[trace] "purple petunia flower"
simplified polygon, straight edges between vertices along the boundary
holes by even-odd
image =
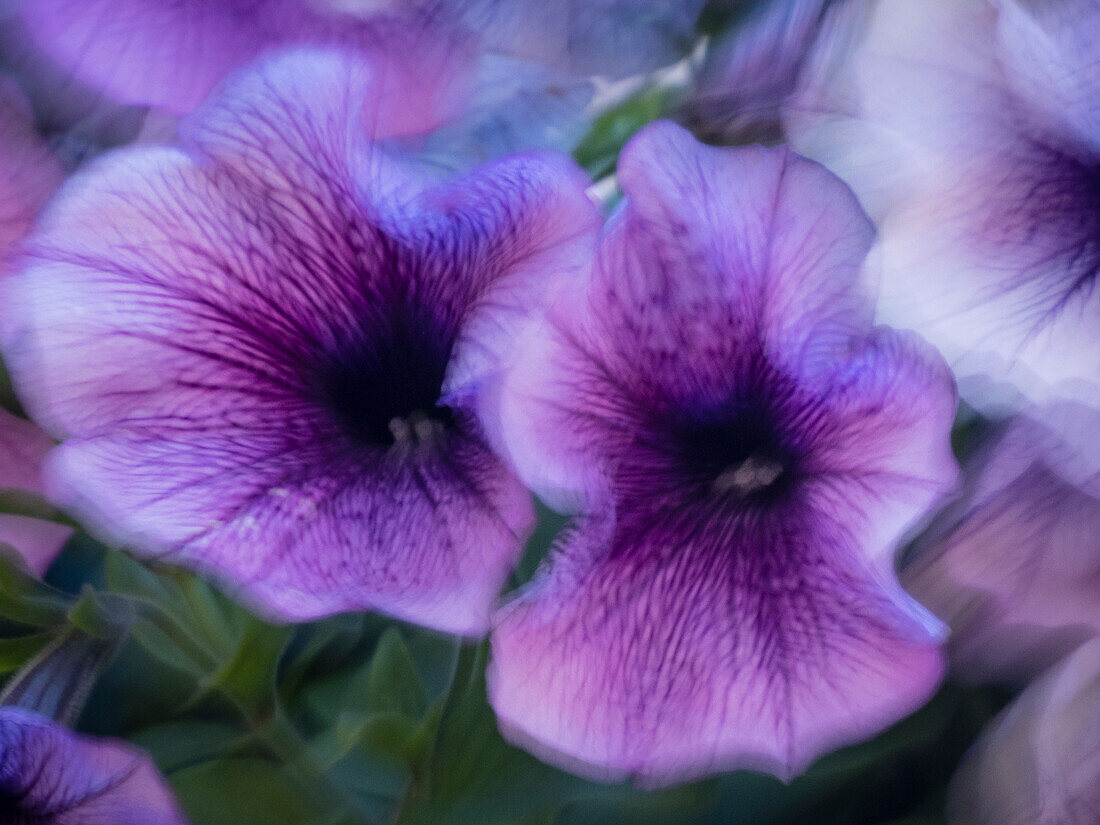
[[[51,825],[183,825],[186,821],[166,784],[147,755],[122,742],[84,737],[60,727],[41,715],[20,708],[0,707],[0,822]]]
[[[873,230],[849,191],[824,169],[785,150],[706,148],[668,122],[649,126],[625,148],[618,168],[627,203],[605,230],[591,277],[563,292],[544,327],[530,333],[488,413],[523,478],[540,494],[583,513],[529,589],[502,611],[494,633],[489,695],[507,735],[557,763],[603,777],[632,774],[653,785],[736,766],[752,766],[791,776],[828,748],[869,735],[923,703],[941,678],[940,625],[901,591],[892,571],[893,548],[901,531],[953,482],[957,470],[947,441],[956,402],[951,376],[939,356],[916,336],[870,327],[871,305],[855,285]]]
[[[432,128],[453,113],[456,102],[462,99],[473,66],[470,39],[441,8],[430,17],[394,8],[357,16],[317,0],[82,0],[21,0],[21,16],[31,36],[63,69],[125,103],[154,105],[180,115],[194,109],[228,73],[274,50],[301,44],[340,47],[360,54],[377,68],[373,104],[376,128],[389,135],[421,132]]]
[[[68,183],[44,217],[25,266],[7,285],[6,355],[31,413],[66,442],[52,456],[56,495],[110,534],[220,576],[270,612],[293,620],[370,607],[455,633],[480,633],[533,517],[529,495],[488,450],[472,411],[481,381],[497,369],[514,331],[549,281],[585,261],[599,222],[582,174],[565,156],[531,154],[504,159],[451,183],[430,185],[399,168],[363,140],[359,114],[372,89],[362,63],[335,53],[307,51],[285,55],[236,77],[220,95],[182,124],[183,148],[134,149],[105,157]]]
[[[1090,0],[1053,0],[1037,3],[1002,0],[889,0],[871,5],[860,46],[842,62],[839,76],[819,78],[792,108],[789,124],[796,148],[826,163],[849,182],[881,226],[878,265],[882,278],[881,318],[915,328],[941,349],[956,371],[964,397],[983,409],[1070,400],[1100,407],[1100,302],[1097,290],[1100,256],[1100,66],[1095,57],[1100,36],[1100,6]],[[815,100],[818,91],[832,87],[830,101]],[[1012,397],[1011,386],[1024,395],[1023,403]]]

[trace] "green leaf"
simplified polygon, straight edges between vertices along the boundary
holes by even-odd
[[[680,92],[671,88],[649,87],[638,92],[599,116],[573,152],[574,157],[595,181],[614,172],[621,149],[632,136],[646,124],[659,118],[672,107]]]
[[[314,797],[314,790],[274,762],[252,758],[229,758],[201,763],[172,773],[169,779],[181,802],[193,822],[199,825],[323,825],[328,822],[335,822],[338,813],[334,806]]]
[[[58,635],[53,631],[48,631],[11,638],[0,639],[0,674],[6,674],[11,673],[19,669],[45,648]]]
[[[227,756],[241,738],[241,731],[231,725],[194,719],[187,719],[158,724],[142,730],[130,738],[134,743],[150,752],[159,768],[166,773],[179,770],[197,764]]]
[[[253,718],[267,716],[274,710],[276,703],[276,674],[280,658],[292,631],[286,627],[269,626],[255,619],[248,627],[235,654],[205,685],[210,689],[217,689],[227,696],[247,715]]]
[[[501,825],[538,820],[549,816],[569,801],[586,795],[622,794],[622,786],[600,786],[547,766],[528,753],[506,743],[498,732],[495,717],[486,700],[484,673],[488,647],[484,644],[462,651],[451,692],[441,704],[437,724],[429,716],[424,723],[435,731],[434,742],[425,741],[425,757],[414,766],[413,780],[398,820],[403,825]]]
[[[75,522],[55,507],[42,495],[26,490],[15,488],[0,488],[0,513],[23,516],[73,526],[77,526]]]
[[[371,711],[392,713],[418,720],[426,709],[426,698],[414,662],[399,630],[392,626],[382,636],[368,667],[366,685],[366,705]]]
[[[48,627],[63,624],[72,600],[65,594],[49,586],[32,575],[27,569],[21,557],[5,545],[0,545],[0,616],[21,624],[37,627]]]

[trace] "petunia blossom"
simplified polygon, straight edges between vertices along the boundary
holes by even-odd
[[[660,784],[743,765],[790,777],[830,748],[871,735],[922,704],[938,684],[943,665],[939,623],[903,593],[892,571],[893,550],[901,533],[953,484],[957,469],[947,441],[956,403],[952,379],[940,356],[914,335],[871,326],[871,303],[856,283],[873,231],[849,190],[825,169],[782,148],[721,149],[699,145],[681,128],[664,121],[647,128],[624,149],[618,169],[626,204],[605,227],[592,273],[565,286],[543,324],[530,328],[499,389],[485,395],[484,415],[525,480],[548,501],[580,513],[530,587],[502,610],[493,633],[489,696],[506,735],[551,761],[603,779],[633,775],[645,784]]]
[[[446,119],[462,96],[473,65],[469,37],[442,8],[430,16],[395,8],[361,16],[312,0],[82,0],[21,0],[21,16],[31,37],[65,71],[126,103],[157,106],[181,116],[196,107],[228,73],[270,52],[298,44],[347,48],[371,61],[376,68],[372,126],[385,134],[420,133]]]
[[[7,823],[34,823],[44,825],[185,825],[186,820],[167,785],[147,755],[122,742],[81,736],[55,724],[46,717],[20,708],[0,707],[0,821]]]
[[[1100,32],[1100,7],[1091,0],[1052,0],[1038,4],[1009,0],[888,0],[872,5],[860,44],[843,63],[845,71],[816,85],[844,88],[831,96],[845,103],[834,111],[810,90],[792,105],[788,126],[796,148],[830,166],[849,182],[880,224],[881,242],[874,257],[882,285],[881,319],[914,327],[942,350],[958,376],[962,395],[981,409],[1016,408],[1013,389],[1023,394],[1024,404],[1069,400],[1100,407],[1100,302],[1096,286],[1100,264],[1100,65],[1094,56]]]
[[[914,548],[915,560],[901,572],[905,588],[953,628],[948,649],[955,675],[968,681],[1025,682],[1068,650],[1100,632],[1100,475],[1089,467],[1091,463],[1056,436],[1047,425],[1067,416],[1083,421],[1094,434],[1100,421],[1097,411],[1074,405],[1031,411],[1000,425],[965,464],[965,494],[941,513]]]
[[[500,367],[514,331],[549,282],[585,260],[599,221],[582,173],[568,158],[549,153],[512,156],[452,182],[436,183],[407,173],[365,141],[359,119],[372,82],[363,64],[338,52],[292,52],[241,74],[182,125],[183,148],[137,148],[104,157],[68,183],[44,217],[24,267],[6,284],[5,354],[31,414],[64,441],[51,458],[55,495],[108,535],[216,575],[266,612],[293,620],[370,607],[450,632],[479,633],[532,520],[530,498],[512,474],[493,457],[472,412],[482,381]]]

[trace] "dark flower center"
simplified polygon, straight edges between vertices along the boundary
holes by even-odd
[[[797,475],[797,454],[783,438],[779,416],[766,405],[758,402],[738,403],[727,411],[687,417],[674,428],[674,442],[689,477],[699,482],[705,494],[755,503],[769,503],[780,499],[789,491]]]
[[[355,442],[372,446],[412,446],[431,442],[454,425],[454,413],[440,402],[443,382],[452,347],[453,336],[420,313],[404,312],[389,318],[383,326],[331,358],[318,373],[320,390],[327,408],[334,414],[345,433]]]

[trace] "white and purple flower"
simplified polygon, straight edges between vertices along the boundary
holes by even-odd
[[[494,601],[533,520],[529,495],[489,450],[473,412],[480,385],[499,365],[513,333],[551,280],[586,261],[599,221],[580,170],[565,156],[528,154],[499,161],[451,183],[431,184],[400,169],[365,140],[360,118],[373,81],[362,62],[335,52],[292,52],[235,77],[222,93],[182,123],[183,148],[141,148],[106,156],[68,182],[42,220],[22,269],[5,284],[5,354],[22,395],[38,420],[65,442],[53,454],[54,494],[103,532],[150,552],[214,573],[268,613],[291,620],[368,607],[458,634],[483,633]]]
[[[564,287],[545,324],[530,328],[498,392],[485,396],[487,418],[525,481],[549,501],[581,513],[531,587],[503,609],[493,635],[489,696],[507,735],[553,761],[601,778],[633,775],[650,785],[735,767],[748,765],[790,777],[826,750],[872,734],[924,703],[942,676],[941,625],[900,590],[891,563],[901,532],[955,482],[956,466],[947,440],[956,405],[953,381],[941,357],[915,335],[871,327],[872,304],[856,283],[874,232],[849,190],[825,169],[784,149],[705,147],[668,122],[649,126],[625,148],[618,167],[626,204],[606,226],[591,274]]]
[[[796,148],[830,166],[850,183],[880,226],[881,241],[875,257],[882,284],[881,316],[885,321],[914,327],[940,348],[956,372],[963,396],[980,409],[1001,409],[1066,400],[1100,406],[1100,302],[1096,284],[1100,266],[1100,64],[1096,57],[1100,9],[1092,0],[1055,0],[1039,3],[1000,0],[887,0],[876,4],[852,4],[851,14],[867,16],[859,47],[842,61],[840,74],[811,78],[790,112],[789,126]],[[819,100],[825,88],[831,100]]]

